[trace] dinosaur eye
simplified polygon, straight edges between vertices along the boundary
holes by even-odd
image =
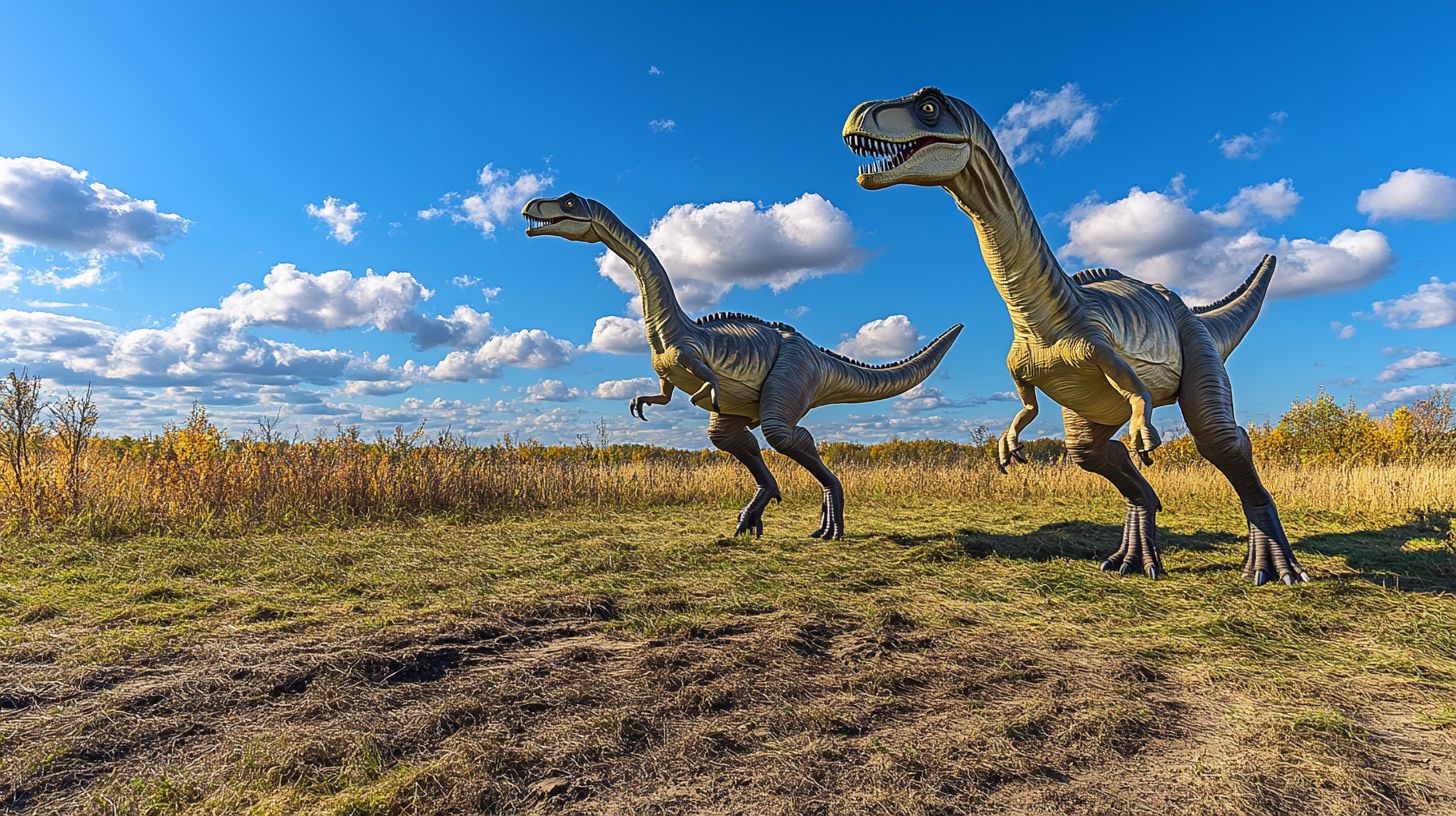
[[[921,102],[918,111],[919,118],[926,124],[934,124],[938,118],[939,112],[939,105],[933,100],[928,99]]]
[[[564,209],[570,210],[575,208],[575,200],[570,198],[569,198],[564,201],[562,205]]]

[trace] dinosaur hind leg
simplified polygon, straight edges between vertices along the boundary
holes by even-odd
[[[1101,475],[1110,481],[1126,499],[1127,506],[1120,548],[1103,562],[1102,569],[1108,571],[1115,570],[1124,575],[1137,570],[1155,579],[1165,574],[1156,542],[1156,512],[1162,508],[1152,487],[1133,464],[1124,445],[1113,438],[1119,427],[1093,423],[1064,408],[1063,412],[1068,456],[1082,469]]]
[[[844,532],[844,494],[841,482],[820,459],[812,434],[806,429],[789,423],[772,422],[765,416],[763,426],[765,437],[771,446],[781,453],[791,458],[810,472],[821,485],[823,492],[820,527],[810,533],[811,537],[830,539],[842,539]]]
[[[1262,484],[1253,461],[1251,444],[1246,433],[1235,418],[1230,382],[1214,341],[1201,320],[1185,310],[1179,317],[1180,341],[1182,345],[1183,369],[1179,401],[1185,421],[1201,455],[1222,472],[1239,496],[1249,527],[1249,543],[1242,576],[1259,585],[1279,578],[1289,585],[1310,579],[1295,557],[1282,528],[1273,498]]]
[[[821,460],[812,433],[797,424],[811,405],[816,383],[808,357],[795,346],[786,344],[765,380],[760,392],[761,429],[767,442],[776,450],[792,459],[810,472],[823,488],[820,526],[809,535],[828,539],[842,538],[844,530],[844,493],[840,481]]]
[[[763,528],[762,514],[770,501],[782,499],[775,479],[764,462],[758,440],[748,428],[749,420],[744,417],[713,413],[710,418],[707,435],[714,446],[732,455],[750,471],[756,483],[756,489],[752,497],[739,513],[734,536],[752,531],[756,537],[761,536]]]

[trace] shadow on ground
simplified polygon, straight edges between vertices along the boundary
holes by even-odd
[[[1122,533],[1120,526],[1080,521],[1065,521],[1045,525],[1034,532],[1023,534],[997,534],[963,527],[954,533],[955,548],[964,555],[975,558],[998,554],[1004,557],[1022,560],[1045,561],[1061,558],[1099,562],[1117,549]],[[1159,544],[1165,548],[1195,551],[1206,551],[1237,544],[1240,537],[1224,532],[1200,531],[1189,535],[1159,529]],[[946,545],[945,535],[911,535],[889,534],[888,539],[904,547]]]
[[[1451,515],[1423,513],[1403,523],[1382,528],[1319,534],[1292,541],[1296,553],[1309,552],[1344,558],[1354,577],[1395,590],[1424,592],[1456,592],[1456,547],[1451,538]],[[900,546],[949,549],[959,556],[981,558],[996,554],[1009,558],[1042,562],[1061,558],[1098,563],[1117,548],[1123,530],[1119,526],[1080,521],[1066,521],[1049,524],[1027,534],[999,534],[965,528],[955,531],[953,549],[944,535],[912,535],[890,534],[885,537]],[[1201,551],[1236,548],[1244,542],[1243,536],[1225,532],[1202,531],[1186,534],[1159,529],[1159,545],[1168,550]],[[1225,565],[1205,565],[1179,571],[1197,573],[1239,568],[1238,562]],[[1410,544],[1428,541],[1435,544],[1412,548]]]
[[[1451,537],[1451,515],[1423,513],[1402,524],[1379,529],[1319,534],[1295,542],[1296,550],[1342,557],[1361,579],[1399,590],[1429,592],[1456,592],[1456,546]],[[1426,546],[1410,547],[1415,542],[1435,542]]]

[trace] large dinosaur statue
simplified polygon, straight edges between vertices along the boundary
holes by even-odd
[[[1156,579],[1163,571],[1156,543],[1157,496],[1114,435],[1125,422],[1139,457],[1146,463],[1160,442],[1150,416],[1154,406],[1178,402],[1199,452],[1222,472],[1237,492],[1250,528],[1244,576],[1259,585],[1278,577],[1288,584],[1309,579],[1290,548],[1273,500],[1257,475],[1247,434],[1236,422],[1225,361],[1258,316],[1276,264],[1268,255],[1242,285],[1216,303],[1191,309],[1167,288],[1135,280],[1109,269],[1089,269],[1068,278],[1044,238],[1030,206],[989,126],[968,104],[930,87],[900,99],[863,102],[850,113],[841,133],[852,151],[876,159],[859,170],[858,183],[870,191],[900,184],[944,187],[972,220],[988,270],[1009,311],[1015,334],[1007,361],[1022,407],[998,441],[997,464],[1004,471],[1013,458],[1023,461],[1018,435],[1038,413],[1036,388],[1063,405],[1067,450],[1074,463],[1111,481],[1128,501],[1122,544],[1103,564],[1103,570],[1142,571]]]
[[[823,464],[810,431],[797,425],[809,409],[826,404],[867,402],[897,396],[928,378],[963,328],[959,323],[907,359],[883,365],[868,365],[815,345],[789,325],[736,313],[717,313],[693,320],[679,306],[667,273],[646,243],[599,202],[569,193],[560,197],[533,199],[522,210],[529,223],[527,236],[553,235],[577,241],[603,244],[631,266],[640,285],[643,318],[661,393],[632,398],[628,410],[645,421],[645,406],[668,404],[676,388],[691,394],[690,402],[711,412],[707,435],[712,443],[747,466],[758,488],[739,514],[735,536],[748,531],[762,535],[762,510],[781,495],[751,429],[760,425],[769,445],[807,469],[823,487],[821,524],[810,536],[843,538],[844,493],[839,479]]]

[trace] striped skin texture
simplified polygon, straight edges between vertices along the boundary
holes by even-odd
[[[1038,389],[1062,405],[1069,457],[1081,467],[1104,476],[1123,494],[1128,506],[1122,545],[1104,564],[1104,569],[1160,576],[1163,570],[1156,546],[1157,497],[1115,435],[1126,422],[1136,455],[1146,464],[1161,441],[1151,421],[1154,406],[1178,403],[1200,453],[1222,471],[1239,497],[1251,530],[1244,574],[1257,585],[1278,579],[1290,584],[1309,578],[1289,548],[1273,500],[1258,477],[1247,436],[1236,420],[1225,362],[1258,317],[1275,269],[1275,257],[1266,255],[1244,283],[1216,303],[1192,309],[1165,287],[1132,279],[1112,269],[1097,268],[1066,275],[1047,242],[1024,192],[988,124],[971,106],[930,87],[903,98],[862,102],[849,115],[842,130],[846,144],[858,154],[884,157],[860,169],[859,184],[871,190],[902,184],[943,187],[971,221],[992,280],[1010,315],[1014,337],[1006,361],[1023,406],[998,440],[997,464],[1003,469],[1021,457],[1019,435],[1038,414]]]

